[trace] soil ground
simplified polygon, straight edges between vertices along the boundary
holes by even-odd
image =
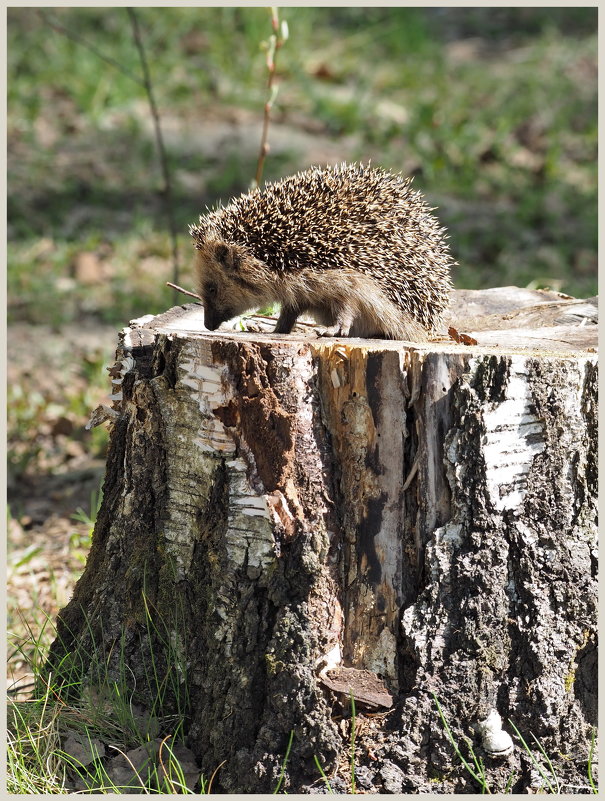
[[[90,537],[90,523],[73,518],[80,510],[86,517],[91,515],[91,504],[102,483],[104,471],[103,444],[92,444],[92,435],[83,429],[87,421],[85,409],[71,409],[69,399],[79,392],[91,402],[90,411],[99,403],[107,401],[107,387],[81,386],[87,382],[80,365],[96,361],[101,353],[111,357],[116,337],[115,328],[94,323],[68,326],[59,330],[22,323],[10,325],[8,341],[8,392],[17,388],[31,400],[37,397],[41,401],[34,408],[43,410],[39,419],[32,420],[32,428],[21,432],[22,440],[10,442],[11,452],[25,454],[28,462],[9,472],[9,488],[7,597],[9,609],[9,632],[26,636],[30,627],[36,636],[46,617],[52,619],[67,602],[84,565]],[[8,687],[27,683],[31,680],[23,655],[16,654],[9,662]]]

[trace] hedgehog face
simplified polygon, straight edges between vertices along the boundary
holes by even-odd
[[[245,268],[249,258],[241,246],[229,244],[221,241],[205,242],[199,249],[198,263],[199,293],[203,300],[205,320],[205,325],[208,330],[215,330],[224,322],[262,304],[263,295],[258,286],[245,279]]]

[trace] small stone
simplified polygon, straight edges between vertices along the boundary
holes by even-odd
[[[379,773],[382,780],[385,792],[391,794],[398,794],[402,792],[403,785],[405,777],[400,768],[390,761],[384,761]]]
[[[355,784],[365,790],[371,791],[375,791],[373,783],[374,775],[367,766],[360,766],[355,769]]]
[[[120,753],[111,760],[106,772],[116,788],[116,792],[140,793],[147,792],[146,788],[150,786],[151,778],[153,774],[161,740],[156,740],[129,751],[125,754]]]
[[[104,757],[106,752],[104,744],[98,738],[90,738],[85,734],[69,730],[62,743],[62,750],[71,758],[70,762],[77,768],[87,766],[95,760]]]

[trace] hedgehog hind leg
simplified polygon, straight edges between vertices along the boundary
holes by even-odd
[[[287,303],[282,303],[280,314],[273,333],[284,334],[290,334],[298,317],[302,312],[309,312],[320,325],[326,326],[326,330],[321,336],[349,336],[355,315],[354,309],[346,303],[333,303],[315,307],[309,307],[305,304],[303,308]]]
[[[350,336],[419,342],[427,341],[428,332],[411,314],[396,307],[379,293],[373,296],[372,303],[359,304],[361,305],[351,330]]]
[[[350,337],[355,318],[355,311],[351,306],[345,303],[332,304],[329,309],[325,308],[314,310],[314,315],[320,323],[327,326],[321,336],[328,337]]]

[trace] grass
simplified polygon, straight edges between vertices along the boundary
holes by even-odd
[[[284,779],[287,764],[291,750],[294,737],[294,730],[291,730],[286,750],[282,764],[279,777],[275,788],[272,794],[278,794]]]
[[[593,794],[598,794],[598,790],[595,781],[593,770],[593,766],[595,750],[596,736],[596,728],[594,728],[591,737],[591,741],[587,765],[587,772],[589,784]]]
[[[67,659],[50,676],[45,666],[50,641],[57,635],[53,623],[47,618],[45,625],[37,632],[32,628],[26,637],[11,637],[13,651],[19,651],[28,664],[37,689],[29,700],[8,701],[8,790],[12,793],[56,794],[71,791],[126,792],[130,789],[152,793],[191,793],[192,780],[187,778],[176,746],[183,740],[183,722],[187,697],[183,697],[182,716],[161,716],[165,686],[152,670],[147,676],[147,694],[150,709],[146,712],[133,703],[129,686],[128,671],[123,667],[117,679],[97,660],[92,684],[78,694],[78,700],[65,700],[65,688],[76,680]],[[66,746],[69,737],[79,739],[87,753],[86,759]],[[208,780],[199,775],[199,793],[210,792],[214,775]],[[122,770],[116,772],[115,754],[122,754]],[[173,668],[169,663],[167,673],[182,671],[182,664]],[[140,752],[141,747],[152,751],[152,758],[145,758],[146,751]],[[158,749],[154,744],[159,736],[162,740]],[[157,625],[150,620],[150,628]]]
[[[39,679],[48,650],[56,635],[56,630],[53,620],[58,611],[67,601],[62,587],[60,592],[55,577],[55,570],[59,569],[59,558],[65,560],[65,551],[73,567],[70,576],[74,584],[83,567],[90,547],[93,531],[102,500],[102,488],[91,492],[89,512],[79,507],[71,517],[78,524],[69,535],[69,546],[60,557],[53,558],[46,550],[48,546],[40,535],[27,547],[13,552],[9,548],[9,584],[13,592],[8,605],[8,625],[12,645],[8,653],[8,665],[9,679],[14,685],[14,691],[10,694],[22,696],[27,689],[33,687]],[[31,606],[24,609],[19,606],[24,597],[16,593],[15,589],[22,589],[23,581],[15,582],[14,572],[21,572],[31,569],[31,587],[28,596]],[[38,557],[42,557],[51,576],[47,586],[39,580],[40,574],[32,563]],[[7,521],[11,524],[11,512],[9,508]],[[24,677],[30,682],[24,687]]]
[[[551,759],[538,739],[531,732],[531,737],[537,749],[537,755],[531,748],[513,721],[508,721],[541,782],[541,788],[546,789],[551,794],[559,795],[565,788],[583,791],[594,794],[598,794],[598,790],[594,780],[593,771],[593,762],[596,734],[596,728],[592,731],[587,763],[587,784],[580,786],[565,784],[559,777]],[[467,737],[463,738],[471,758],[472,766],[465,757],[449,725],[436,695],[432,693],[439,717],[446,733],[447,738],[452,746],[457,757],[465,770],[478,785],[482,794],[490,794],[497,792],[482,759],[476,755],[471,740]],[[516,772],[513,768],[505,784],[504,793],[511,793],[514,782],[517,776]]]
[[[54,794],[71,792],[76,774],[79,780],[78,786],[83,792],[122,793],[131,790],[149,793],[192,793],[178,757],[167,743],[162,744],[158,763],[135,765],[127,753],[114,746],[108,753],[120,754],[131,767],[132,779],[122,783],[113,779],[106,765],[108,760],[96,749],[99,735],[115,738],[123,734],[108,723],[106,728],[99,730],[100,722],[91,725],[84,710],[61,707],[55,703],[50,693],[37,704],[9,703],[8,775],[7,788],[9,792],[23,794]],[[82,762],[60,747],[62,740],[71,730],[64,728],[68,724],[82,729],[84,742],[88,741],[93,757],[90,763]],[[212,785],[201,777],[199,794],[207,793]]]
[[[560,794],[560,784],[551,761],[544,749],[533,733],[531,735],[541,754],[548,767],[548,775],[541,763],[532,752],[525,740],[513,722],[508,720],[515,733],[529,757],[533,766],[538,772],[547,788],[551,794]]]
[[[322,766],[319,760],[315,754],[314,757],[314,762],[322,779],[326,786],[327,792],[330,794],[334,794],[334,792]]]
[[[596,293],[596,9],[509,9],[494,20],[477,9],[350,8],[284,8],[291,35],[279,58],[279,94],[273,114],[275,121],[312,131],[318,140],[339,141],[343,158],[373,158],[387,167],[413,173],[449,229],[459,267],[455,276],[458,287],[545,283],[581,297]],[[138,314],[161,311],[172,301],[163,281],[170,278],[170,244],[160,196],[161,174],[126,9],[65,8],[44,10],[11,8],[8,16],[9,286],[11,319],[59,322],[86,313],[120,324]],[[137,10],[163,124],[174,185],[174,210],[186,280],[189,257],[187,226],[206,205],[247,188],[254,174],[257,143],[249,150],[207,147],[204,130],[237,108],[261,124],[266,78],[262,44],[270,30],[267,8],[142,8]],[[107,272],[97,285],[88,286],[73,275],[73,262],[81,252],[96,253]],[[270,154],[265,177],[274,178],[300,167],[293,149]],[[50,27],[49,20],[74,32],[95,48],[95,52]],[[145,255],[150,249],[158,256],[155,265]],[[119,68],[102,61],[100,54],[115,61]]]
[[[356,709],[355,700],[351,692],[349,700],[351,713],[350,722],[349,769],[349,782],[350,794],[357,794],[356,781],[356,774],[355,747],[357,730],[356,727]],[[317,756],[315,754],[313,758],[321,779],[325,785],[327,794],[334,794],[335,792]]]
[[[86,532],[74,531],[70,536],[70,545],[76,557],[84,564],[92,541],[92,536],[94,528],[103,497],[102,486],[96,490],[92,490],[90,500],[89,513],[80,507],[72,515],[72,519],[86,526]]]
[[[465,738],[466,744],[472,759],[473,768],[469,763],[464,756],[445,717],[436,695],[432,693],[433,698],[437,708],[439,716],[446,732],[447,737],[454,749],[456,755],[468,773],[479,786],[482,794],[491,794],[491,790],[488,782],[484,764],[482,760],[476,756],[470,740]]]
[[[175,748],[169,741],[178,739],[180,726],[173,719],[166,721],[173,734],[163,737],[157,760],[147,759],[133,764],[132,749],[143,746],[149,748],[158,730],[150,731],[141,725],[141,718],[132,713],[134,708],[122,677],[120,681],[111,681],[106,674],[104,680],[95,684],[94,692],[86,691],[78,702],[61,701],[61,688],[66,677],[47,676],[42,670],[48,649],[38,640],[34,645],[31,667],[43,692],[29,701],[14,702],[9,700],[8,715],[8,790],[12,793],[48,794],[65,793],[76,787],[81,791],[106,793],[135,791],[149,793],[192,793]],[[119,753],[126,764],[130,764],[132,776],[127,784],[117,783],[109,761]],[[280,794],[294,739],[294,731],[291,731],[274,794]],[[353,711],[350,749],[351,793],[355,793],[355,719]],[[221,764],[207,780],[202,774],[199,778],[199,794],[209,794]],[[82,743],[85,756],[78,758],[72,748],[63,747],[68,736]],[[314,759],[329,794],[334,792],[319,761]],[[155,695],[159,688],[151,682],[149,688]],[[156,718],[157,727],[162,729],[162,720]],[[121,743],[120,748],[111,743]]]
[[[180,692],[182,702],[175,715],[162,716],[167,683],[160,679],[153,662],[153,648],[147,649],[152,657],[146,680],[147,709],[143,710],[134,703],[127,670],[121,658],[119,676],[103,667],[102,659],[93,659],[94,668],[90,682],[82,692],[68,657],[49,675],[46,666],[49,646],[57,634],[53,621],[47,617],[43,626],[29,628],[26,636],[9,635],[13,650],[20,653],[27,662],[36,688],[30,699],[17,701],[8,698],[7,790],[12,793],[41,794],[62,794],[73,791],[107,793],[135,791],[147,794],[192,794],[191,763],[183,764],[178,749],[185,736],[183,724],[187,716],[187,704],[185,668],[175,648],[169,648],[164,638],[168,662],[165,672],[167,676],[179,676],[184,680],[170,683],[175,696]],[[197,794],[210,794],[222,762],[208,778],[198,772],[196,790]],[[278,794],[282,787],[294,738],[293,730],[289,739],[274,793]],[[145,599],[149,637],[161,635],[157,612],[151,609]],[[77,700],[66,699],[66,688],[77,683]],[[115,761],[119,756],[121,771],[116,772]],[[74,751],[74,739],[82,745]],[[154,746],[159,736],[161,740],[159,747]]]

